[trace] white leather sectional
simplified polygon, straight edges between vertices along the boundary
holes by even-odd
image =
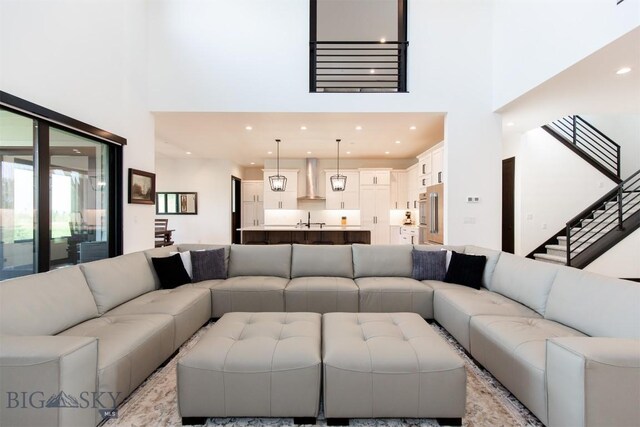
[[[0,425],[35,426],[95,425],[101,419],[95,404],[78,408],[42,407],[49,397],[63,392],[78,399],[83,393],[103,392],[102,405],[108,406],[110,398],[118,405],[206,321],[228,312],[414,312],[438,322],[545,424],[551,426],[639,425],[640,415],[640,284],[609,278],[566,267],[551,265],[473,246],[453,247],[457,251],[488,256],[480,291],[439,281],[418,281],[411,278],[412,267],[411,246],[307,246],[301,245],[225,246],[229,278],[185,285],[173,290],[161,290],[149,258],[168,255],[170,251],[222,247],[213,245],[181,245],[140,252],[54,271],[0,282]],[[441,250],[436,246],[414,246],[418,250]]]

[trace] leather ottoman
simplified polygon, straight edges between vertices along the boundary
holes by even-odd
[[[236,312],[225,314],[177,364],[178,400],[179,410],[184,424],[204,424],[207,417],[294,417],[296,423],[315,422],[319,408],[321,373],[321,315],[316,313],[247,313]]]
[[[463,361],[449,346],[417,313],[332,313],[323,315],[324,411],[329,425],[347,424],[349,418],[437,418],[440,424],[460,425],[465,412],[466,392],[466,374]]]

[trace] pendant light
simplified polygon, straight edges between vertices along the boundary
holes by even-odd
[[[340,139],[336,139],[337,145],[337,174],[330,177],[331,186],[333,191],[345,191],[347,178],[345,175],[341,175],[339,169],[339,145],[341,141]]]
[[[279,149],[280,139],[276,139],[277,147],[277,174],[275,175],[269,176],[269,180],[270,186],[272,191],[277,192],[284,192],[286,189],[287,178],[279,173]]]

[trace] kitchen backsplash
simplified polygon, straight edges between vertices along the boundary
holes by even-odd
[[[300,221],[306,222],[308,213],[311,212],[311,222],[323,222],[329,225],[340,225],[342,216],[347,216],[347,225],[355,226],[360,225],[360,210],[329,210],[323,209],[325,203],[317,201],[299,201],[298,205],[300,209],[292,210],[277,209],[271,210],[265,210],[265,225],[294,225]],[[405,218],[405,210],[390,210],[390,225],[402,225]],[[417,220],[417,212],[412,210],[412,219]]]

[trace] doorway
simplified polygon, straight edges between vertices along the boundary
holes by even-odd
[[[515,208],[514,196],[515,178],[515,157],[504,159],[502,163],[502,251],[512,253],[514,253]]]
[[[242,206],[241,183],[241,179],[233,176],[231,178],[231,242],[237,244],[241,244],[241,232],[238,230],[241,226],[241,212]]]

